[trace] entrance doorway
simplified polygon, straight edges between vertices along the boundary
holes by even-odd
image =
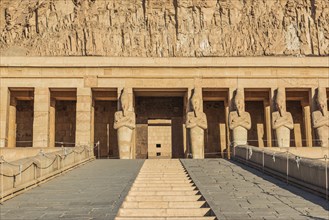
[[[141,91],[135,91],[135,99],[134,106],[136,114],[135,154],[137,159],[156,158],[184,158],[184,99],[185,91],[173,93],[172,92],[156,91],[149,92]]]
[[[172,123],[170,119],[150,119],[152,120],[148,120],[148,157],[149,159],[158,158],[168,159],[172,158]]]

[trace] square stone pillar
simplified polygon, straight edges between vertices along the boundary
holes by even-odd
[[[48,147],[49,137],[49,116],[50,96],[50,92],[48,88],[35,88],[34,93],[34,111],[33,132],[33,147]]]
[[[10,148],[12,148],[16,147],[16,103],[16,98],[14,97],[10,97],[10,101],[8,113],[8,138],[7,136],[8,141],[8,145],[6,145]]]
[[[271,112],[271,102],[265,101],[264,104],[265,119],[266,135],[267,139],[267,143],[266,147],[272,147],[272,129]],[[273,95],[271,95],[270,100],[272,96]],[[271,92],[270,92],[271,94],[273,93]]]
[[[53,98],[52,97],[50,101],[49,112],[49,142],[48,147],[55,147],[55,129],[56,111],[56,100]]]
[[[304,102],[303,104],[302,102],[303,112],[304,121],[305,129],[306,143],[306,147],[311,147],[313,146],[312,141],[312,129],[311,114],[311,110],[310,103],[308,103]]]
[[[10,95],[9,91],[7,87],[1,87],[0,90],[0,147],[4,147],[7,146],[8,142],[7,134],[8,122],[8,113],[10,101]]]
[[[183,119],[183,132],[184,144],[183,142],[184,148],[184,152],[185,158],[187,158],[191,155],[189,155],[191,152],[190,139],[189,129],[186,128],[186,116],[187,114],[190,110],[190,100],[192,92],[192,88],[188,88],[187,92],[185,93],[184,100],[184,105],[185,113]]]
[[[230,112],[232,109],[233,97],[235,89],[236,88],[229,88],[228,90],[228,94],[227,101],[225,103],[225,115],[226,127],[227,149],[227,158],[230,159],[231,157],[231,134],[229,126],[229,116]]]
[[[75,140],[76,145],[89,145],[87,146],[93,145],[94,140],[92,140],[92,132],[93,128],[92,121],[92,92],[90,88],[78,88],[77,91],[76,117],[76,142]]]

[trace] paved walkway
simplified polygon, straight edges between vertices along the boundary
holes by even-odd
[[[329,220],[329,203],[323,199],[289,185],[242,165],[237,166],[232,162],[221,159],[209,159],[205,160],[181,160],[186,169],[214,212],[220,220],[233,219],[306,219]],[[121,205],[137,175],[144,161],[140,160],[96,160],[25,193],[5,202],[0,208],[0,220],[21,219],[27,220],[36,219],[74,219],[78,220],[93,219],[114,219]]]
[[[323,199],[268,176],[242,165],[237,166],[232,162],[221,159],[209,159],[207,160],[182,160],[183,164],[192,178],[194,182],[198,187],[212,209],[220,220],[228,219],[232,220],[239,219],[294,219],[298,220],[300,219],[329,220],[329,203]]]
[[[74,219],[78,220],[93,219],[114,219],[123,200],[126,196],[143,163],[143,160],[97,160],[87,164],[53,180],[5,202],[3,205],[0,205],[0,219],[5,220],[10,219],[15,220],[22,219],[26,220],[35,219],[45,219],[49,220],[56,219]]]

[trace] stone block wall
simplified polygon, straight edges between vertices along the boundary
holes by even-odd
[[[162,122],[156,122],[157,120],[153,120],[155,121],[151,123],[149,119],[148,128],[148,158],[171,158],[172,156],[172,126],[171,120],[158,120],[159,121],[165,122],[167,124],[159,124]]]

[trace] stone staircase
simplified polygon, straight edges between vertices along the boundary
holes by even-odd
[[[154,159],[152,160],[146,160],[139,173],[134,183],[117,214],[116,220],[149,219],[158,220],[199,220],[215,220],[216,218],[201,194],[183,167],[180,161],[176,159]]]

